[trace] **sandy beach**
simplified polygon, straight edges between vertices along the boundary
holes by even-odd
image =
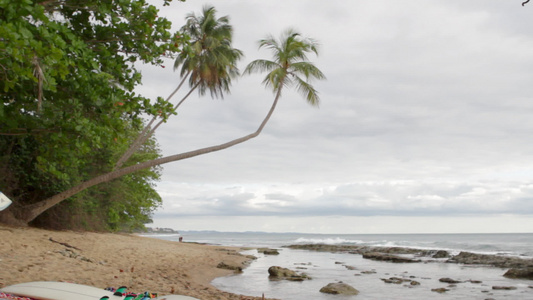
[[[33,228],[6,227],[0,224],[0,287],[31,281],[64,281],[104,288],[127,286],[129,291],[136,292],[149,291],[160,295],[179,294],[205,299],[259,299],[261,298],[233,294],[216,289],[209,283],[216,277],[230,275],[234,271],[217,268],[221,261],[231,266],[245,266],[249,258],[239,254],[240,248],[222,247],[189,243],[181,243],[125,234],[61,231],[50,231]]]

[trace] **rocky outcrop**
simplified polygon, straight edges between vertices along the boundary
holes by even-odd
[[[526,279],[533,280],[533,267],[529,267],[527,268],[513,268],[508,270],[503,276],[508,278],[517,279]]]
[[[396,277],[391,277],[389,278],[381,278],[382,281],[386,283],[396,284],[409,283],[409,285],[413,286],[420,285],[420,282],[412,280],[412,279]]]
[[[278,250],[276,249],[262,248],[260,248],[256,250],[260,253],[262,253],[266,255],[278,255],[280,254]]]
[[[450,255],[447,251],[443,250],[439,250],[435,252],[432,256],[432,258],[437,258],[435,259],[442,258],[449,258],[450,256]]]
[[[303,273],[301,274],[289,269],[280,267],[278,266],[272,266],[268,269],[269,277],[272,280],[281,280],[298,281],[302,281],[306,280],[311,279],[310,277]]]
[[[224,262],[220,262],[217,266],[217,268],[223,269],[232,270],[238,273],[242,272],[242,266],[238,265],[231,265],[227,264]]]
[[[343,265],[346,269],[351,270],[357,270],[357,268],[353,266],[347,265]]]
[[[450,258],[447,262],[453,263],[474,264],[483,265],[487,265],[504,268],[516,268],[533,267],[533,259],[524,259],[517,257],[504,256],[494,255],[480,254],[468,252],[460,252],[459,254]]]
[[[492,286],[492,289],[495,290],[515,290],[518,288],[514,286]]]
[[[444,293],[448,291],[449,291],[449,289],[443,288],[434,288],[436,289],[431,289],[431,291],[439,293]]]
[[[452,284],[462,283],[462,281],[457,280],[449,278],[440,278],[439,281],[442,282]]]
[[[388,278],[381,278],[382,281],[386,283],[396,284],[400,284],[404,282],[405,281],[401,278],[397,277],[392,277]]]
[[[381,247],[367,246],[345,245],[338,245],[316,244],[305,244],[301,245],[291,245],[286,247],[293,249],[301,249],[314,251],[327,252],[336,252],[356,254],[362,254],[372,252],[376,252],[394,254],[408,254],[424,256],[429,256],[436,251],[430,250],[424,250],[411,248],[393,247]]]
[[[378,252],[379,253],[399,255],[408,255],[420,257],[426,257],[430,258],[436,255],[436,258],[441,258],[449,256],[448,252],[441,250],[432,250],[411,248],[393,247],[366,246],[348,245],[338,245],[316,244],[305,244],[303,245],[291,245],[286,247],[293,249],[300,249],[324,252],[335,252],[355,254],[361,254]]]
[[[473,264],[486,265],[504,268],[514,268],[518,269],[533,268],[533,259],[529,259],[509,256],[480,254],[468,252],[460,252],[458,255],[452,256],[445,250],[433,250],[408,248],[347,245],[306,244],[304,245],[292,245],[286,247],[294,249],[302,249],[314,251],[341,253],[360,254],[366,258],[394,262],[415,262],[422,261],[417,258],[423,258],[423,261],[439,261],[436,259],[449,258],[446,262],[451,263]],[[400,255],[407,255],[413,258],[408,258]],[[375,253],[381,253],[376,255]]]
[[[325,293],[331,294],[346,295],[355,295],[359,294],[359,291],[353,287],[347,284],[340,282],[338,283],[330,283],[320,289],[320,292]]]
[[[420,262],[421,260],[404,257],[399,256],[395,255],[382,253],[378,252],[368,252],[370,253],[365,253],[363,254],[363,258],[375,260],[380,261],[387,261],[397,263],[409,263]]]

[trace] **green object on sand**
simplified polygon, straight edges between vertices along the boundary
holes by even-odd
[[[114,295],[117,296],[121,296],[126,293],[127,288],[126,286],[122,286],[120,287],[115,291]]]
[[[144,299],[147,295],[147,292],[139,294],[133,299],[136,300],[140,300]]]

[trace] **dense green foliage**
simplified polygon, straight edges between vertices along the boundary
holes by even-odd
[[[15,201],[11,208],[15,210],[44,199],[97,175],[110,171],[128,143],[143,127],[143,115],[168,117],[173,107],[161,98],[154,102],[134,93],[133,88],[140,83],[141,77],[133,63],[138,62],[160,65],[163,57],[176,55],[187,40],[180,33],[170,33],[170,21],[157,17],[157,9],[142,0],[56,0],[41,1],[29,0],[0,0],[0,174],[0,190]],[[123,226],[136,227],[149,219],[150,214],[161,200],[153,188],[153,182],[159,178],[158,168],[150,169],[128,175],[79,194],[58,206],[36,221],[40,225],[68,226],[119,229]],[[153,139],[129,160],[128,164],[158,157],[160,153]]]

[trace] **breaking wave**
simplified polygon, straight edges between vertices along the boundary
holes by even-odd
[[[336,237],[337,238],[299,238],[295,240],[295,243],[300,244],[318,244],[339,245],[361,245],[369,243],[361,240],[353,240]]]

